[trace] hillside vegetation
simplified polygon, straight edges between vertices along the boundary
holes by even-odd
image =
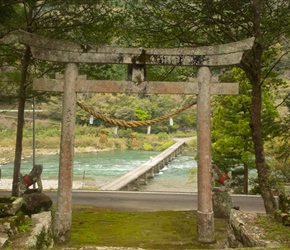
[[[117,135],[114,134],[114,127],[100,127],[83,124],[85,125],[77,124],[75,131],[75,149],[76,153],[81,152],[86,152],[100,150],[110,150],[119,149],[123,150],[127,149],[163,151],[174,143],[173,137],[186,137],[195,136],[196,132],[186,133],[175,133],[169,134],[162,132],[155,134],[138,133],[131,129],[118,129]],[[37,155],[44,154],[57,153],[59,149],[60,144],[61,122],[47,119],[36,120],[35,135],[35,147]],[[8,117],[3,117],[3,114],[0,118],[0,124],[1,128],[0,133],[0,163],[3,163],[13,161],[15,144],[16,130],[16,123],[14,118]],[[23,157],[32,156],[33,140],[33,125],[31,120],[27,120],[24,128],[23,149]],[[104,143],[100,143],[101,130],[106,128],[108,142]],[[196,140],[187,143],[187,150],[196,150]],[[136,134],[138,145],[136,146],[132,146],[132,133]]]

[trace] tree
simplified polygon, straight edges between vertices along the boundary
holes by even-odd
[[[213,153],[213,161],[225,172],[233,169],[233,177],[237,178],[238,173],[240,172],[238,168],[242,165],[243,167],[244,181],[243,193],[248,194],[248,170],[254,167],[254,153],[253,142],[251,138],[250,124],[250,114],[248,108],[251,102],[251,96],[249,95],[250,85],[245,75],[244,71],[238,68],[233,68],[231,76],[228,80],[238,82],[240,87],[239,95],[235,96],[216,97],[216,107],[213,114],[212,123]],[[264,123],[271,124],[279,117],[278,112],[275,108],[273,100],[268,90],[264,89],[263,92],[263,119]],[[266,140],[274,135],[275,130],[267,128],[270,126],[265,126],[263,130],[263,138]],[[242,183],[239,179],[233,183],[237,186]],[[224,76],[222,81],[226,80]]]
[[[290,101],[289,95],[277,106],[284,106],[284,115],[279,120],[275,121],[274,126],[278,126],[281,128],[278,132],[278,134],[274,141],[269,145],[268,150],[270,154],[271,181],[275,188],[279,188],[280,183],[286,183],[290,182],[290,156],[289,152],[290,142]],[[289,92],[289,87],[287,92],[285,88],[286,93]]]
[[[258,171],[259,183],[265,207],[267,213],[274,213],[276,205],[269,183],[269,174],[266,166],[262,128],[262,89],[268,87],[266,80],[272,70],[274,70],[276,65],[272,63],[272,67],[266,67],[268,63],[274,62],[262,56],[270,49],[275,50],[278,43],[283,44],[285,36],[289,36],[290,30],[289,12],[290,4],[289,0],[271,0],[233,1],[229,0],[223,1],[206,0],[194,1],[183,0],[167,1],[144,0],[133,6],[130,1],[126,1],[129,7],[128,10],[132,10],[131,15],[135,18],[135,22],[127,30],[135,30],[135,36],[140,36],[143,40],[139,38],[140,46],[149,42],[151,46],[169,46],[173,47],[180,46],[199,46],[213,44],[223,44],[241,40],[251,37],[255,37],[255,42],[252,50],[243,56],[240,66],[244,70],[251,85],[251,103],[249,107],[250,116],[250,120],[249,124],[254,147],[255,164]],[[132,31],[127,38],[132,39]],[[268,72],[263,71],[268,68]]]
[[[56,64],[36,61],[32,58],[29,46],[20,45],[17,40],[17,35],[18,29],[22,29],[28,32],[56,38],[68,39],[85,45],[89,43],[100,44],[109,43],[114,36],[115,28],[112,24],[117,18],[120,24],[122,19],[118,19],[117,8],[112,8],[111,2],[105,1],[86,1],[83,4],[78,1],[39,1],[35,0],[27,1],[15,1],[1,1],[0,7],[3,21],[0,26],[0,32],[1,39],[0,43],[1,59],[0,65],[8,67],[11,72],[18,72],[18,77],[14,83],[17,87],[18,113],[18,118],[13,177],[12,196],[19,196],[19,176],[21,165],[22,144],[24,121],[24,112],[26,100],[37,94],[31,90],[31,82],[34,77],[39,77],[45,74],[53,74],[61,71]]]
[[[218,105],[213,114],[212,123],[212,137],[213,141],[212,152],[212,158],[214,163],[225,172],[232,170],[234,179],[236,178],[235,172],[236,174],[235,168],[242,165],[244,177],[243,193],[248,194],[248,170],[253,164],[253,147],[250,133],[249,122],[249,113],[247,109],[247,105],[251,99],[246,96],[240,94],[237,96],[218,97]]]

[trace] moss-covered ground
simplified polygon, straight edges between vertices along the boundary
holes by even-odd
[[[120,212],[107,209],[102,209],[90,207],[73,207],[73,215],[71,236],[71,240],[67,247],[71,247],[78,248],[84,246],[104,246],[127,247],[137,247],[147,249],[207,249],[222,248],[226,240],[227,230],[227,220],[215,219],[216,244],[202,244],[197,241],[196,228],[196,211],[179,211],[145,212]]]
[[[281,245],[285,246],[285,249],[290,249],[290,227],[288,226],[284,226],[281,222],[277,222],[273,215],[260,214],[257,226],[264,228],[266,233],[264,238],[273,240],[278,241]]]

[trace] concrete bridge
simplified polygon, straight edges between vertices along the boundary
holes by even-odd
[[[101,190],[106,190],[115,191],[120,190],[133,191],[131,190],[137,191],[139,190],[139,186],[148,184],[148,180],[154,178],[155,174],[159,173],[160,170],[182,152],[182,149],[187,139],[178,139],[178,141],[173,145],[155,157],[146,162],[108,184],[101,187]]]

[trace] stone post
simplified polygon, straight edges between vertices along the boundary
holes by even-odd
[[[198,86],[197,118],[198,124],[197,137],[198,143],[197,147],[198,159],[198,202],[197,221],[197,225],[198,241],[204,243],[211,243],[215,241],[214,236],[214,218],[212,202],[212,186],[211,163],[211,151],[210,110],[210,85],[211,75],[210,71],[208,67],[199,67],[197,72]]]
[[[65,68],[64,81],[64,89],[63,100],[62,117],[61,140],[60,151],[59,174],[58,184],[57,207],[55,215],[54,228],[54,233],[55,241],[59,243],[69,242],[72,219],[71,203],[72,197],[73,170],[74,152],[74,135],[76,116],[76,85],[78,74],[78,65],[74,63],[67,63]]]

